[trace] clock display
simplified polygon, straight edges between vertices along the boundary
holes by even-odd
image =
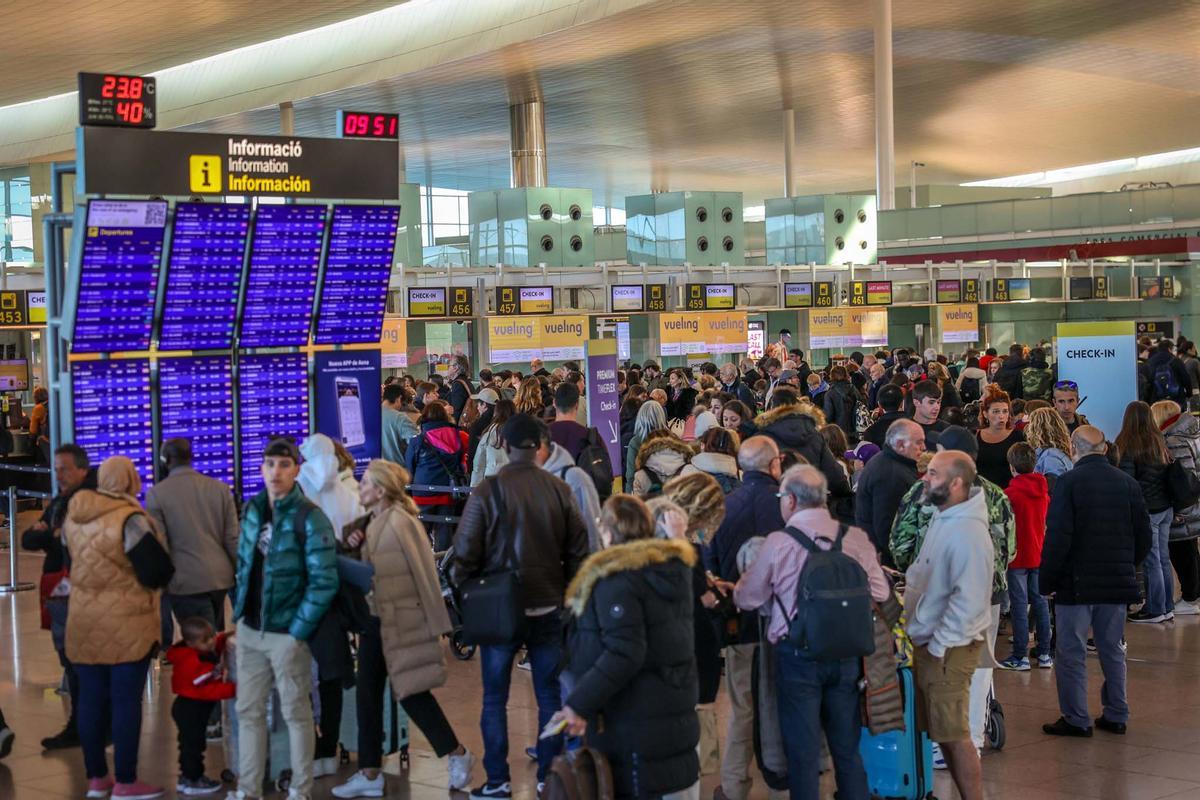
[[[368,112],[338,111],[338,124],[339,136],[343,138],[398,139],[399,114]]]

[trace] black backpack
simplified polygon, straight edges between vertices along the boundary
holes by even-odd
[[[574,464],[588,474],[596,488],[601,505],[611,495],[614,479],[612,464],[608,450],[597,429],[593,427],[588,429],[587,438]]]
[[[649,500],[662,494],[664,484],[673,478],[679,475],[686,463],[678,467],[680,468],[670,475],[666,476],[660,474],[655,470],[647,465],[642,468],[652,479],[651,485],[645,494],[640,496],[644,500]]]
[[[822,549],[802,531],[790,526],[784,530],[809,552],[798,581],[795,613],[790,622],[786,640],[814,660],[831,661],[869,656],[875,649],[873,610],[867,574],[861,565],[842,551],[842,542],[848,531],[847,525],[839,523],[838,533],[828,550]],[[786,611],[777,595],[775,601],[786,615]]]
[[[982,395],[981,379],[975,378],[964,378],[959,389],[960,397],[964,405],[968,403],[980,400]]]

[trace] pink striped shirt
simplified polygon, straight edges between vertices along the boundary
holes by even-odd
[[[768,637],[773,644],[786,636],[790,619],[795,613],[798,580],[809,553],[785,531],[777,531],[768,536],[751,567],[742,575],[734,590],[734,603],[744,610],[755,610],[769,604],[770,618]],[[857,561],[867,573],[872,598],[877,601],[886,600],[889,590],[889,584],[880,566],[876,550],[865,532],[852,525],[842,543],[843,551]],[[787,521],[787,525],[798,529],[816,539],[819,546],[827,549],[836,537],[839,523],[823,507],[798,511]],[[774,599],[776,595],[787,610],[786,617]]]

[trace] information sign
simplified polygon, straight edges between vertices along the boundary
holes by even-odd
[[[613,340],[592,340],[587,343],[586,370],[586,395],[588,406],[588,423],[598,431],[605,444],[614,477],[621,474],[622,459],[619,415],[621,402],[617,382],[618,356]]]
[[[92,463],[97,465],[110,456],[123,454],[132,460],[141,479],[143,492],[153,483],[153,451],[149,361],[145,359],[78,361],[71,364],[74,442],[86,451]]]
[[[798,283],[784,283],[784,308],[809,308],[813,306],[813,284],[810,282],[802,282]]]
[[[162,441],[179,437],[190,441],[193,457],[193,467],[200,473],[226,483],[232,490],[235,485],[234,460],[232,449],[234,420],[232,362],[228,356],[168,358],[159,360],[159,399]]]
[[[266,205],[259,207],[255,222],[239,344],[243,348],[307,345],[325,225],[326,207],[316,205]]]
[[[377,342],[380,335],[394,255],[400,212],[400,206],[347,205],[334,207],[332,217],[318,308],[314,342],[318,344],[337,344]]]
[[[732,284],[688,284],[684,286],[684,308],[689,311],[716,310],[730,310],[736,308],[736,286]]]
[[[1108,299],[1108,285],[1106,276],[1097,276],[1093,278],[1094,292],[1094,299],[1100,300],[1101,299]]]
[[[818,281],[813,284],[814,301],[813,306],[820,308],[830,308],[835,306],[835,286],[833,282],[829,281]]]
[[[765,344],[765,323],[761,321],[749,321],[747,324],[747,356],[756,361],[764,356]]]
[[[1031,299],[1031,281],[1027,278],[992,279],[992,302],[1025,301]]]
[[[1139,299],[1147,299],[1170,298],[1174,297],[1174,283],[1172,277],[1158,276],[1138,277]]]
[[[547,286],[529,286],[525,287],[501,287],[497,288],[496,309],[498,315],[506,316],[511,315],[549,314],[553,313],[553,287]]]
[[[646,291],[645,306],[646,312],[665,312],[667,309],[667,284],[648,284],[644,286]]]
[[[6,290],[0,292],[0,328],[24,327],[31,324],[28,306],[28,292],[24,290]]]
[[[936,281],[935,292],[936,303],[958,304],[962,299],[961,282],[957,279],[940,279]]]
[[[1093,279],[1089,276],[1071,277],[1069,280],[1069,300],[1092,300],[1094,288]]]
[[[161,327],[158,344],[160,350],[229,349],[232,345],[237,309],[237,300],[248,237],[250,206],[245,204],[179,203],[176,207],[172,232]]]
[[[1068,380],[1077,383],[1080,397],[1087,400],[1085,409],[1089,422],[1100,429],[1108,439],[1115,439],[1120,431],[1127,406],[1138,398],[1137,383],[1137,345],[1134,322],[1130,321],[1057,323],[1056,362],[1059,380]]]
[[[979,287],[979,279],[975,278],[967,278],[962,280],[962,302],[967,303],[978,303],[980,300]]]
[[[885,306],[892,304],[892,281],[852,281],[850,285],[849,306]]]
[[[298,353],[245,355],[238,359],[238,422],[240,435],[241,473],[241,497],[246,500],[261,491],[264,485],[261,474],[262,454],[268,443],[276,437],[290,437],[299,445],[309,432],[308,378],[306,356]]]
[[[611,312],[640,312],[645,310],[645,290],[643,284],[633,285],[614,285],[610,287],[611,303]]]
[[[125,201],[93,200],[88,204],[79,277],[80,282],[72,338],[72,350],[76,352],[94,352],[148,349],[167,213],[167,203],[163,201]]]

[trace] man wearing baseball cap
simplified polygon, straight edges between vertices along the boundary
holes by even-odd
[[[987,663],[994,664],[993,653],[998,630],[1001,599],[1007,594],[1007,566],[1016,554],[1016,527],[1013,507],[1003,489],[987,479],[977,475],[972,485],[983,490],[994,554],[994,565],[991,602],[991,620],[986,648]],[[892,556],[899,570],[906,570],[915,561],[929,528],[931,517],[924,483],[918,482],[903,497],[892,528],[890,544]],[[970,723],[972,739],[977,748],[983,747],[988,692],[991,686],[992,671],[991,666],[977,670],[971,682],[970,701]],[[935,435],[936,451],[962,451],[975,460],[978,456],[978,438],[962,426],[949,426]]]
[[[502,434],[509,463],[475,487],[468,499],[453,541],[454,559],[450,569],[450,581],[457,586],[469,579],[510,569],[507,554],[511,551],[520,573],[521,602],[524,607],[524,623],[513,642],[480,646],[483,689],[481,724],[487,782],[470,794],[474,798],[512,798],[508,759],[507,707],[513,662],[517,651],[525,646],[530,661],[540,729],[544,728],[561,705],[560,687],[557,672],[562,653],[561,609],[567,586],[589,553],[588,531],[568,484],[538,465],[538,453],[551,441],[545,422],[527,414],[516,414],[505,423]],[[561,736],[538,740],[538,783],[544,781],[552,759],[561,751]]]

